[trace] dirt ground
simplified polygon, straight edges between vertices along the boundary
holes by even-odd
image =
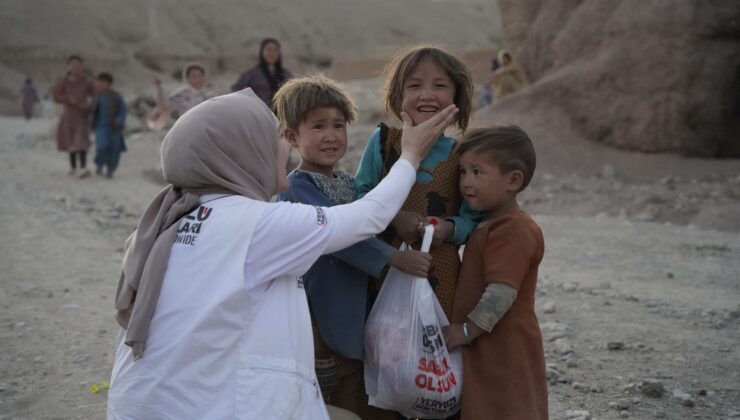
[[[539,154],[544,163],[522,202],[544,229],[547,249],[540,276],[537,306],[547,354],[552,419],[685,418],[740,419],[740,231],[740,161],[693,161],[674,157],[635,155],[624,153],[602,155],[600,161],[581,156],[588,163],[575,168],[546,157],[552,148],[543,147]],[[112,304],[120,267],[123,240],[135,226],[139,213],[161,186],[154,171],[158,158],[159,137],[152,134],[130,134],[119,172],[113,180],[96,177],[80,180],[69,176],[66,156],[56,151],[52,140],[53,120],[27,121],[0,116],[0,229],[0,282],[0,419],[88,419],[104,417],[107,392],[91,393],[90,385],[109,380],[117,328],[112,316]],[[351,149],[343,166],[352,171],[372,125],[351,126]],[[576,156],[589,148],[572,147],[560,153]]]

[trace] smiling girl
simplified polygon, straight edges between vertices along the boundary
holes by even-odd
[[[442,134],[422,161],[416,177],[416,182],[402,208],[382,237],[396,247],[402,242],[415,245],[420,239],[419,227],[427,223],[429,218],[437,219],[432,255],[435,267],[428,277],[445,313],[449,318],[460,262],[457,249],[464,243],[477,224],[477,216],[463,200],[458,189],[458,161],[453,152],[455,140]],[[417,125],[431,118],[450,104],[455,104],[460,110],[454,123],[463,133],[468,126],[473,88],[471,74],[465,65],[454,55],[437,47],[420,46],[400,53],[388,66],[387,74],[385,104],[387,110],[400,120],[402,111]],[[389,127],[381,123],[370,137],[355,177],[355,186],[358,197],[362,197],[381,181],[401,154],[401,129]]]
[[[407,199],[389,227],[379,237],[397,248],[403,242],[414,245],[417,250],[421,238],[419,230],[433,218],[436,222],[434,239],[431,251],[433,266],[427,277],[446,315],[450,318],[460,265],[459,246],[465,243],[477,224],[478,217],[463,200],[458,188],[459,176],[457,156],[453,152],[456,142],[442,133],[421,163],[416,175],[416,180]],[[453,124],[464,133],[469,122],[473,89],[471,73],[455,55],[436,47],[420,46],[400,53],[387,67],[385,109],[401,121],[402,112],[412,120],[414,126],[432,118],[453,103],[460,109]],[[389,127],[381,123],[370,137],[355,177],[355,187],[358,198],[363,197],[385,177],[402,152],[400,140],[404,130]],[[395,414],[367,406],[363,418],[375,419],[396,418]],[[377,281],[374,285],[376,293],[379,288]]]

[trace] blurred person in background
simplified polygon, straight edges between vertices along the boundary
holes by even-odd
[[[264,38],[260,44],[259,57],[259,63],[254,67],[241,74],[238,79],[231,87],[232,92],[238,91],[248,87],[252,89],[263,101],[270,108],[273,97],[283,83],[294,75],[282,66],[282,62],[281,47],[279,42],[272,38]]]
[[[519,90],[529,84],[527,77],[522,67],[516,62],[508,51],[501,49],[498,54],[498,60],[500,67],[494,71],[492,80],[493,90],[493,97],[497,100],[513,93]]]
[[[183,83],[168,96],[166,106],[171,112],[174,118],[178,118],[190,109],[204,101],[210,96],[206,90],[207,75],[204,64],[196,63],[190,63],[183,68],[182,77]],[[158,87],[158,91],[161,91],[161,85],[155,81]]]
[[[126,150],[123,138],[123,130],[126,118],[127,108],[122,96],[111,88],[113,77],[110,73],[99,73],[94,83],[96,94],[93,100],[92,111],[92,127],[95,133],[95,139],[96,153],[95,157],[96,171],[98,175],[104,175],[110,179],[118,166],[121,152]]]
[[[24,117],[27,120],[31,119],[33,115],[35,106],[39,102],[39,98],[31,77],[26,79],[21,89],[21,106]]]
[[[86,168],[87,151],[90,146],[89,117],[94,89],[92,80],[83,73],[83,59],[77,55],[71,55],[67,61],[67,73],[55,83],[53,90],[53,100],[63,106],[57,130],[57,149],[69,153],[70,165],[70,175],[77,175],[81,178],[89,177],[90,173]],[[77,174],[78,162],[81,172]]]

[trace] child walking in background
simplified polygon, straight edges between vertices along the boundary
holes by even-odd
[[[93,100],[92,109],[92,127],[95,133],[96,157],[95,155],[96,173],[101,176],[105,170],[105,176],[110,179],[118,166],[121,152],[126,151],[123,136],[123,130],[126,118],[127,108],[122,96],[117,92],[111,89],[113,78],[109,73],[101,73],[96,77],[95,84],[96,95]]]
[[[381,237],[396,248],[403,242],[417,246],[420,239],[419,230],[433,217],[437,222],[431,255],[435,264],[428,278],[446,315],[450,318],[460,264],[459,246],[465,243],[477,224],[478,216],[463,202],[458,186],[459,173],[457,156],[453,152],[456,143],[453,138],[441,135],[421,163],[415,183],[401,210]],[[473,83],[469,70],[457,57],[439,48],[422,46],[401,53],[388,65],[385,100],[386,109],[399,119],[405,114],[417,125],[431,118],[450,104],[454,104],[460,109],[454,124],[463,132],[467,129],[472,107]],[[381,124],[370,137],[355,177],[356,196],[362,197],[379,183],[387,174],[400,155],[402,130]],[[394,418],[394,414],[369,407],[367,418]]]
[[[326,402],[359,414],[362,398],[363,372],[364,324],[368,309],[368,275],[379,278],[388,264],[413,275],[426,276],[431,264],[431,257],[427,254],[415,251],[401,251],[375,238],[371,238],[335,253],[320,257],[303,278],[312,318],[317,375]],[[353,177],[334,169],[347,150],[347,124],[355,119],[354,105],[345,90],[330,79],[318,75],[289,80],[275,95],[274,107],[284,130],[284,136],[293,148],[298,150],[301,159],[298,168],[289,175],[290,187],[278,196],[278,200],[328,207],[350,203],[355,197]]]
[[[485,213],[485,218],[473,233],[466,246],[453,308],[452,324],[442,329],[449,350],[464,345],[464,373],[461,418],[465,420],[488,419],[548,419],[548,406],[545,361],[542,338],[534,307],[538,268],[544,253],[544,241],[540,228],[518,205],[517,196],[531,181],[536,165],[536,156],[532,142],[524,131],[514,125],[472,130],[465,135],[457,151],[461,169],[460,189],[473,210]]]
[[[39,102],[39,98],[32,80],[31,78],[26,78],[25,82],[20,91],[21,95],[21,106],[24,117],[26,120],[30,120],[33,117],[35,105]]]

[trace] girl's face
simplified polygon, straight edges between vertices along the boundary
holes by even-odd
[[[262,51],[263,57],[265,61],[268,65],[275,65],[280,58],[280,47],[276,44],[272,42],[268,42],[264,47]]]
[[[277,180],[274,195],[285,190],[289,187],[289,181],[287,177],[288,172],[287,167],[290,156],[290,146],[283,136],[278,137],[278,148],[276,156]]]
[[[423,59],[403,83],[403,93],[402,110],[410,116],[414,124],[417,125],[429,119],[441,110],[452,104],[456,93],[454,84],[450,77],[439,65],[428,59]]]
[[[190,69],[186,78],[189,85],[198,90],[202,89],[204,86],[206,81],[204,73],[200,70],[196,68],[192,68],[194,69]]]
[[[68,62],[67,67],[69,73],[76,77],[81,75],[83,71],[83,66],[82,62],[76,59],[73,59]]]

